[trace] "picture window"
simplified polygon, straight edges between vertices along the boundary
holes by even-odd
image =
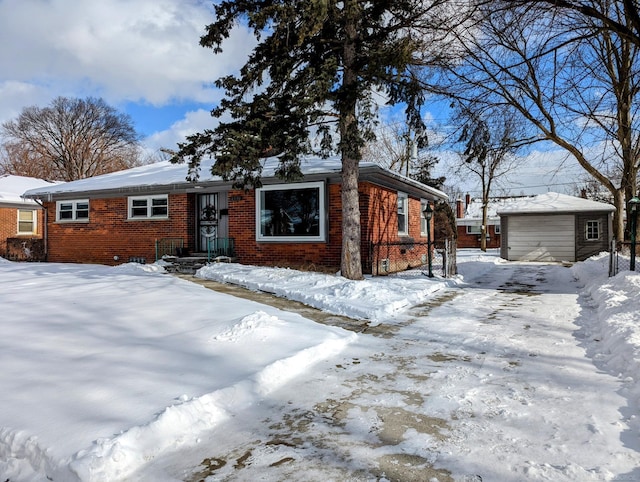
[[[256,190],[256,229],[258,241],[325,241],[325,195],[323,182],[310,182],[308,183],[300,183],[290,186],[276,185],[263,187]]]

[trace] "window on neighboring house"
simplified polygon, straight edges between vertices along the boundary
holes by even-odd
[[[472,235],[481,235],[481,226],[479,225],[467,225],[466,228],[466,233]]]
[[[402,192],[398,192],[397,195],[398,198],[397,203],[398,230],[398,234],[403,235],[408,235],[408,195]]]
[[[501,228],[500,224],[496,224],[495,226],[494,224],[494,233],[497,235],[501,233]]]
[[[600,240],[600,221],[593,220],[586,222],[585,231],[586,240]]]
[[[17,234],[22,235],[31,234],[35,234],[37,228],[36,224],[37,220],[37,210],[28,210],[18,209],[18,230]]]
[[[289,185],[277,185],[265,186],[256,190],[256,237],[258,241],[284,241],[288,242],[303,241],[325,241],[325,219],[326,215],[325,200],[325,190],[323,182],[308,182]]]
[[[164,219],[168,218],[168,195],[156,195],[152,196],[144,196],[128,197],[128,212],[129,219],[144,219],[159,218]]]
[[[58,201],[56,204],[56,221],[62,222],[69,221],[82,221],[84,222],[89,220],[89,200],[70,200],[68,201]]]

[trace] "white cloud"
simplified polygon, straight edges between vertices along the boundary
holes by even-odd
[[[196,0],[56,0],[2,0],[0,6],[0,122],[13,117],[25,106],[46,104],[54,96],[99,96],[116,105],[129,101],[158,105],[164,105],[176,100],[212,103],[220,99],[220,93],[210,85],[212,81],[239,68],[255,43],[249,31],[238,28],[224,46],[226,51],[218,55],[200,46],[199,41],[206,25],[215,19],[209,3]]]
[[[154,152],[162,148],[175,149],[178,142],[183,142],[187,136],[208,129],[214,128],[217,124],[218,120],[213,118],[208,110],[201,109],[199,110],[186,113],[184,118],[177,121],[168,129],[154,134],[145,139],[145,144],[150,152]]]

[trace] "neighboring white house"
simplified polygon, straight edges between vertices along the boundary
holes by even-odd
[[[506,206],[498,211],[501,221],[501,257],[510,260],[537,261],[582,261],[600,252],[608,250],[612,237],[612,213],[616,210],[612,205],[557,193],[550,192],[544,194],[520,199]]]

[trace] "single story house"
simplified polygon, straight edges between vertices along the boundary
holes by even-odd
[[[210,256],[229,256],[244,264],[299,267],[339,270],[342,244],[341,167],[339,159],[305,159],[301,165],[304,176],[302,182],[286,183],[274,176],[277,159],[265,159],[261,188],[248,190],[234,189],[231,183],[210,174],[210,163],[202,163],[200,179],[196,182],[186,180],[187,166],[166,161],[85,179],[28,191],[25,196],[39,201],[45,207],[47,260],[54,262],[116,264],[130,261],[151,262],[166,254],[206,254]],[[448,199],[446,194],[372,163],[361,162],[359,174],[359,185],[362,239],[361,249],[364,273],[381,274],[414,266],[426,257],[426,222],[422,214],[427,203]],[[404,240],[404,248],[385,252],[386,259],[381,259],[374,247],[382,243],[391,243]]]
[[[612,205],[572,196],[550,192],[536,196],[519,199],[497,211],[501,221],[501,257],[508,260],[537,261],[582,261],[600,252],[608,250],[612,237],[612,213],[616,210]]]
[[[456,221],[457,243],[457,248],[481,248],[481,230],[483,218],[482,214],[483,204],[481,200],[471,198],[470,194],[466,194],[465,200],[459,199],[456,202]],[[500,248],[501,244],[500,218],[496,212],[514,201],[518,197],[498,197],[489,199],[487,214],[486,235],[486,248]]]
[[[23,193],[29,189],[52,186],[51,182],[35,178],[12,175],[1,175],[0,180],[0,257],[15,260],[39,260],[43,258],[42,242],[44,225],[44,212],[41,206],[33,200],[22,197]]]

